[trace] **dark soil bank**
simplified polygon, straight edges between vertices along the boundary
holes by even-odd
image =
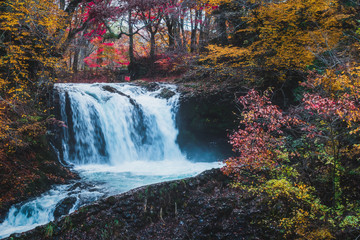
[[[21,234],[14,234],[8,239],[139,239],[256,239],[256,233],[249,223],[252,218],[252,214],[247,205],[239,197],[240,192],[228,186],[230,180],[221,173],[219,169],[212,169],[192,178],[162,183],[141,187],[120,195],[110,197],[80,209],[74,213],[49,224]]]
[[[39,143],[37,147],[34,147],[12,155],[7,157],[4,162],[0,162],[0,164],[6,162],[7,164],[0,169],[0,222],[4,219],[11,205],[16,204],[29,199],[40,195],[44,192],[50,189],[53,184],[63,184],[69,181],[69,180],[78,178],[77,174],[72,172],[67,168],[63,166],[58,162],[57,157],[48,144],[47,140],[44,140],[43,143]]]

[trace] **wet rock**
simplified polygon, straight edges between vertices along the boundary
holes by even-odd
[[[76,183],[70,187],[69,186],[68,191],[73,191],[78,188],[81,189],[81,184],[82,183],[78,182]]]
[[[95,185],[84,182],[77,182],[72,185],[68,187],[67,192],[68,190],[68,196],[75,195],[73,194],[78,194],[85,190],[85,191],[92,192],[98,192],[99,190]]]
[[[141,80],[137,80],[133,82],[136,85],[144,88],[148,91],[153,92],[159,90],[160,88],[159,84],[155,82],[150,82]]]
[[[228,142],[228,134],[232,129],[236,129],[238,122],[237,120],[238,116],[233,113],[238,113],[233,94],[231,97],[224,98],[223,94],[211,95],[207,96],[191,95],[184,94],[180,89],[177,90],[181,93],[178,111],[176,117],[176,122],[179,132],[177,138],[177,142],[182,152],[186,153],[187,157],[192,160],[199,159],[206,161],[213,161],[228,158],[233,155],[231,146]]]
[[[160,87],[157,83],[153,82],[144,82],[143,84],[143,88],[144,87],[149,91],[154,92],[152,91],[156,91],[160,89]]]
[[[111,93],[116,93],[123,96],[130,98],[131,97],[118,90],[113,87],[112,87],[108,85],[104,85],[103,87],[102,85],[102,89]]]
[[[166,99],[170,99],[171,97],[175,95],[175,92],[172,91],[166,88],[165,88],[161,90],[160,94],[157,95],[157,97]]]
[[[76,202],[76,197],[67,197],[58,203],[55,209],[54,214],[54,218],[58,218],[69,213],[70,209],[73,207]]]
[[[106,85],[101,88],[104,90],[112,93],[116,93],[122,96],[126,97],[131,101],[129,102],[133,105],[138,105],[135,100],[130,97],[129,95],[125,94],[122,92],[108,85]]]

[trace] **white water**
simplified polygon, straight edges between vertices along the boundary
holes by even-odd
[[[78,165],[91,164],[106,164],[116,165],[137,160],[151,161],[184,159],[176,143],[177,132],[174,119],[178,100],[178,94],[168,100],[156,97],[161,91],[148,92],[138,86],[114,84],[64,84],[57,86],[60,91],[60,96],[63,103],[70,100],[72,112],[72,126],[69,126],[63,139],[64,160]],[[63,119],[67,118],[66,104],[61,104]],[[112,93],[103,89],[105,85],[119,92]],[[118,93],[126,94],[130,97],[124,96]]]
[[[0,238],[6,237],[13,233],[26,231],[54,220],[53,214],[58,203],[66,197],[76,197],[76,202],[70,212],[85,204],[89,203],[103,197],[124,192],[136,187],[148,184],[192,176],[210,168],[219,167],[219,163],[194,162],[188,161],[181,152],[176,142],[176,138],[178,134],[175,123],[179,94],[177,93],[168,100],[158,97],[163,87],[176,92],[175,86],[162,84],[159,90],[150,92],[140,87],[128,84],[57,84],[55,87],[59,93],[61,117],[68,127],[63,129],[61,149],[58,149],[63,162],[73,165],[81,177],[80,186],[75,183],[55,187],[50,191],[37,198],[11,208],[6,219],[0,226]]]

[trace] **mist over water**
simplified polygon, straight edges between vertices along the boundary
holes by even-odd
[[[10,209],[7,217],[0,227],[0,238],[6,237],[15,232],[22,232],[54,220],[54,212],[58,203],[67,198],[77,199],[70,210],[70,213],[83,205],[93,202],[100,198],[124,192],[136,187],[153,183],[193,176],[207,169],[220,166],[218,162],[189,161],[180,150],[176,140],[178,133],[175,121],[178,105],[179,95],[173,85],[161,84],[157,91],[148,91],[144,88],[129,84],[56,84],[55,88],[59,95],[61,119],[68,126],[62,129],[61,144],[58,150],[61,161],[70,165],[79,173],[81,180],[67,185],[56,186],[52,190],[33,200],[14,206]],[[160,93],[165,87],[176,94],[168,99],[162,98]]]

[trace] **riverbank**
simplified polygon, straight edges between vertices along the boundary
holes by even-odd
[[[144,186],[125,193],[107,198],[81,208],[74,213],[55,221],[25,233],[13,235],[7,239],[126,239],[257,239],[262,235],[250,224],[256,212],[250,206],[251,201],[239,197],[242,193],[237,189],[229,187],[230,179],[222,174],[218,168],[204,172],[196,177]]]
[[[7,164],[1,166],[0,183],[0,223],[5,218],[9,208],[13,205],[40,195],[51,188],[55,184],[64,184],[70,180],[78,178],[77,174],[61,164],[57,159],[56,155],[50,147],[47,141],[44,141],[35,146],[30,149],[25,150],[12,155],[2,156],[8,160],[2,162]]]

